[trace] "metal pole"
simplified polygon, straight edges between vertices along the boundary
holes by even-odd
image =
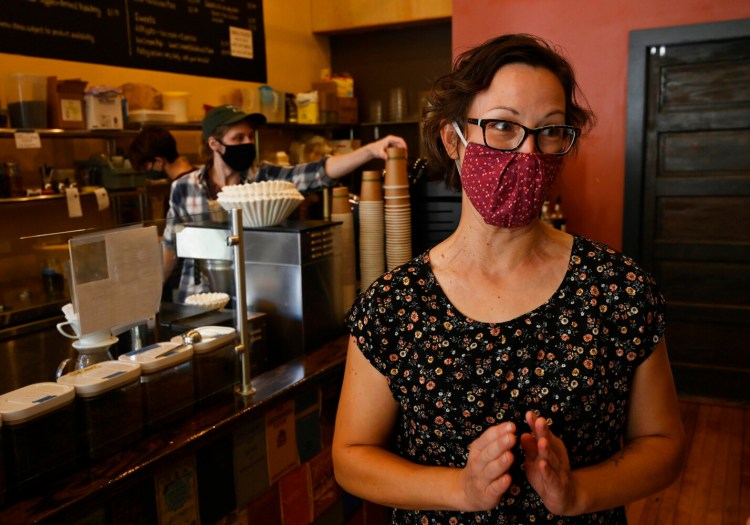
[[[234,207],[230,211],[231,225],[231,236],[227,238],[227,245],[233,247],[234,270],[236,302],[235,309],[237,330],[240,336],[240,343],[234,348],[240,359],[241,373],[241,384],[235,388],[235,392],[243,396],[251,396],[255,391],[251,384],[251,371],[250,362],[251,342],[247,326],[247,313],[243,231],[242,218],[242,210]]]

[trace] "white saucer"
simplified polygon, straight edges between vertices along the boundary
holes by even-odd
[[[77,350],[88,350],[100,348],[108,348],[119,341],[118,337],[114,336],[110,336],[110,337],[101,341],[94,343],[87,344],[83,344],[80,340],[75,340],[71,345]]]

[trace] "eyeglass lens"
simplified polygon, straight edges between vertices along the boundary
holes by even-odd
[[[552,125],[534,129],[525,128],[519,124],[508,121],[486,121],[483,127],[485,141],[487,146],[495,149],[506,150],[513,150],[520,146],[528,134],[535,135],[537,149],[543,153],[558,154],[567,153],[572,146],[577,133],[569,127]]]

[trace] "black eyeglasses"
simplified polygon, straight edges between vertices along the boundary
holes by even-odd
[[[551,125],[534,128],[529,128],[512,121],[496,119],[478,119],[468,118],[468,123],[482,127],[484,143],[490,148],[503,151],[513,151],[520,147],[529,134],[535,136],[536,149],[541,153],[559,155],[566,155],[572,148],[576,139],[581,132],[579,128],[567,125]]]

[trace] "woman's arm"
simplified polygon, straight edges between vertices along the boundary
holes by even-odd
[[[397,136],[389,135],[379,140],[368,144],[346,154],[337,155],[327,158],[325,166],[326,174],[332,179],[337,179],[346,175],[371,160],[378,159],[387,160],[387,148],[394,147],[407,148],[407,145],[403,138]]]
[[[615,507],[643,498],[669,485],[681,471],[685,444],[684,432],[664,340],[662,340],[651,355],[636,369],[629,400],[626,440],[624,447],[607,460],[597,465],[570,471],[565,445],[550,431],[542,413],[540,418],[529,412],[526,417],[533,434],[522,434],[521,441],[526,456],[525,470],[529,480],[552,514],[577,515]]]
[[[363,357],[354,339],[350,338],[346,367],[336,421],[332,452],[336,479],[345,490],[360,497],[383,505],[406,509],[440,510],[453,509],[467,511],[488,509],[496,506],[512,480],[507,472],[514,459],[509,449],[515,444],[515,426],[511,423],[504,423],[490,428],[471,444],[469,458],[466,468],[455,468],[417,465],[387,450],[398,413],[398,406],[389,389],[385,378]]]

